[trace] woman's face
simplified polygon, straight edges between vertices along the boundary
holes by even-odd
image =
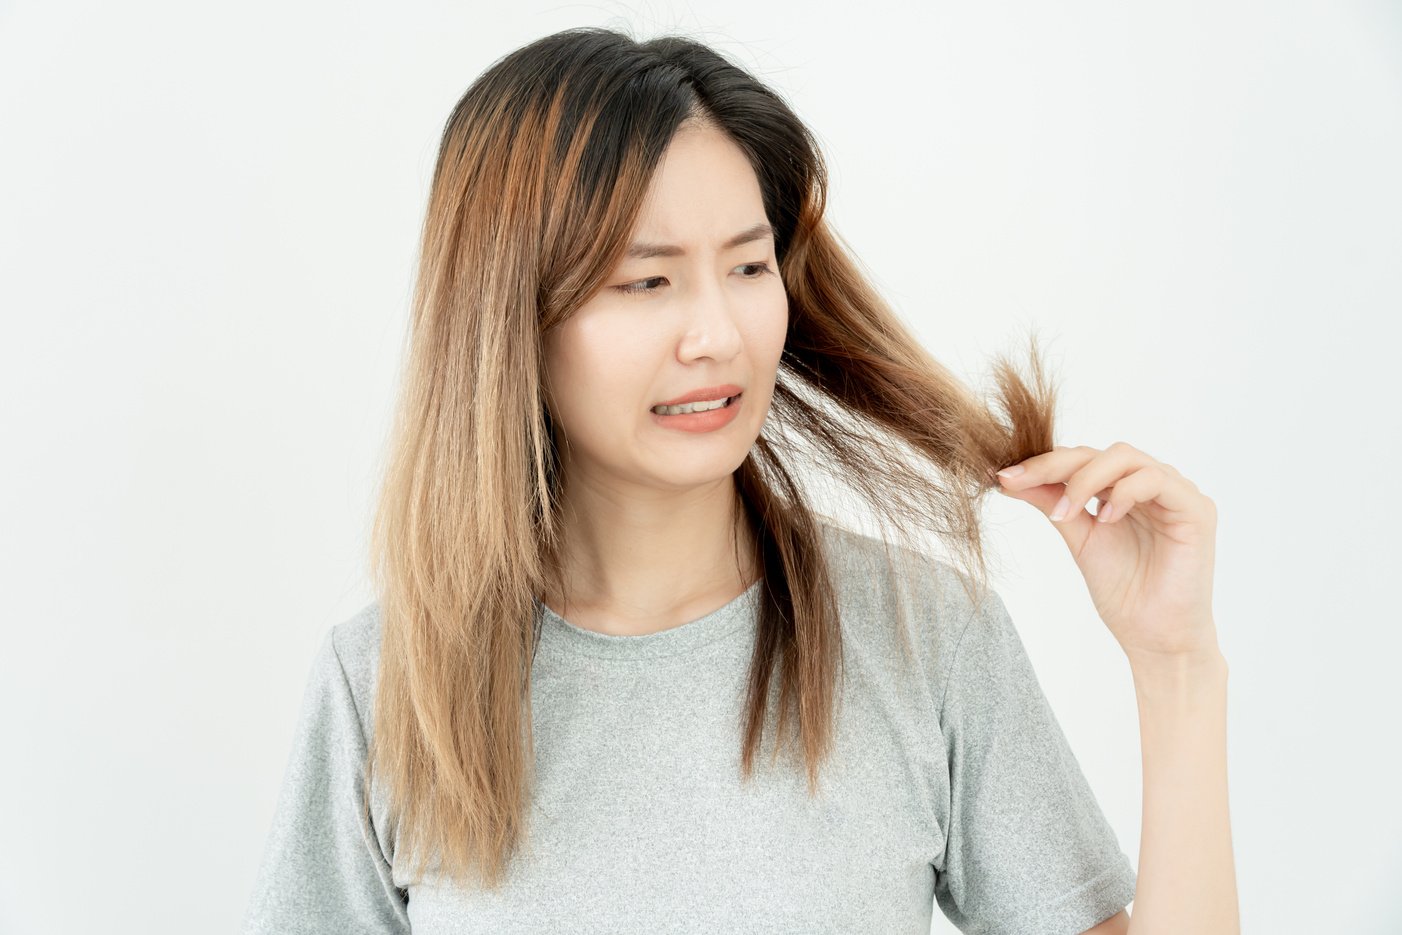
[[[718,129],[684,127],[674,136],[653,178],[631,244],[665,248],[664,252],[625,257],[605,280],[605,285],[568,320],[545,335],[546,378],[566,473],[584,471],[592,480],[660,488],[685,488],[727,477],[743,462],[766,417],[787,329],[788,305],[756,176],[741,150]],[[706,388],[723,388],[709,396],[739,395],[725,411],[703,415],[655,415],[653,407]]]

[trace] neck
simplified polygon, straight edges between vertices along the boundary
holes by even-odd
[[[739,594],[759,577],[759,566],[732,474],[717,481],[677,494],[623,492],[611,486],[583,481],[566,487],[561,499],[562,546],[557,579],[543,599],[547,606],[568,619],[573,615],[609,616],[629,621],[684,617],[698,607],[718,606]]]

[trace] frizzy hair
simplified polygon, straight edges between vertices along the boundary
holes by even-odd
[[[536,601],[559,566],[559,461],[545,388],[542,338],[601,288],[627,246],[656,165],[679,126],[703,122],[724,132],[742,149],[757,175],[789,304],[789,327],[765,427],[733,477],[743,518],[762,568],[758,621],[739,739],[745,780],[769,729],[771,678],[777,677],[774,754],[787,740],[807,771],[810,795],[830,750],[842,649],[835,593],[822,547],[819,513],[807,501],[797,467],[818,463],[844,480],[883,521],[909,539],[918,529],[941,535],[971,574],[961,576],[975,600],[987,585],[978,508],[998,468],[1052,448],[1054,398],[1032,339],[1030,384],[1002,357],[995,362],[996,400],[986,403],[929,354],[877,293],[824,217],[827,175],[815,138],[779,95],[710,47],[677,35],[641,41],[609,29],[583,26],[545,36],[497,60],[462,94],[442,132],[423,227],[400,389],[371,536],[370,565],[379,600],[381,644],[362,805],[369,816],[372,786],[384,792],[400,856],[418,877],[432,859],[447,876],[496,888],[527,831],[534,775],[529,682],[541,621]]]

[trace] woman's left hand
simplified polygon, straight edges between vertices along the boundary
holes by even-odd
[[[1031,504],[1054,521],[1083,576],[1097,612],[1131,660],[1218,652],[1212,597],[1216,520],[1216,504],[1178,471],[1121,441],[1102,450],[1087,446],[1057,447],[1021,462],[1022,472],[1010,477],[998,475],[1001,493]],[[1100,502],[1098,517],[1085,509],[1092,497]],[[1059,507],[1064,509],[1064,519],[1053,515]]]

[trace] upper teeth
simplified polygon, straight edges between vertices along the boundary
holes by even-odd
[[[727,402],[729,397],[715,400],[688,403],[670,406],[655,406],[652,411],[665,415],[671,415],[712,410],[723,407]]]

